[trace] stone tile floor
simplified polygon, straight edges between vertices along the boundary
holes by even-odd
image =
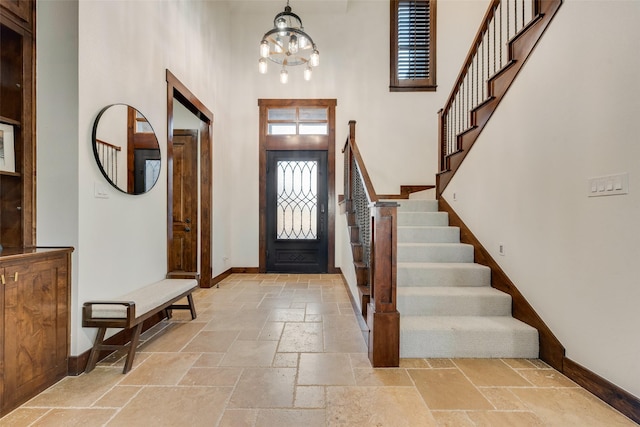
[[[340,275],[263,275],[235,274],[222,281],[219,289],[200,289],[194,294],[199,318],[191,321],[188,313],[175,312],[172,321],[164,321],[145,333],[131,373],[122,375],[122,352],[112,355],[89,374],[66,378],[0,420],[1,426],[305,426],[563,426],[636,426],[632,422],[539,360],[505,359],[402,359],[400,368],[372,369],[367,357],[365,341]]]

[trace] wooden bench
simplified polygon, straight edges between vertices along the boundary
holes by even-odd
[[[167,318],[170,318],[172,309],[189,309],[192,319],[196,319],[196,312],[191,293],[199,286],[196,279],[164,279],[121,296],[113,300],[103,301],[91,301],[83,304],[82,327],[98,327],[98,332],[91,351],[85,372],[91,372],[96,365],[101,350],[116,350],[128,347],[128,352],[122,373],[126,373],[131,369],[136,349],[144,321],[159,312],[164,311]],[[104,336],[108,328],[117,328],[132,329],[132,335],[129,344],[115,345],[104,344]],[[174,304],[185,296],[189,304]]]

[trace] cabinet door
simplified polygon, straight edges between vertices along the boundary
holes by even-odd
[[[65,375],[67,371],[68,344],[67,339],[68,324],[67,265],[62,258],[31,260],[26,262],[4,265],[5,284],[4,289],[4,398],[3,407],[12,406],[37,393]]]

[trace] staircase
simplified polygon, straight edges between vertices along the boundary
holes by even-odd
[[[539,351],[537,330],[511,316],[511,296],[491,287],[491,273],[488,267],[474,263],[474,246],[460,243],[460,230],[456,227],[450,227],[447,212],[438,212],[438,200],[408,199],[399,201],[397,225],[397,309],[400,313],[400,358],[407,358],[537,358]]]

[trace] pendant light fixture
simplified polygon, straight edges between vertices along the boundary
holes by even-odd
[[[265,74],[268,69],[268,60],[281,66],[280,80],[284,85],[288,80],[288,66],[306,65],[303,78],[307,81],[311,79],[313,68],[319,66],[319,52],[316,45],[308,34],[304,32],[301,19],[293,13],[288,0],[284,11],[275,15],[273,28],[264,34],[260,46],[259,72]]]

